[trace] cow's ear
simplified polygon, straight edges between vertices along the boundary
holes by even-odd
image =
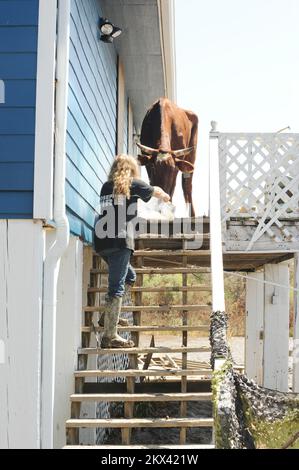
[[[175,164],[176,166],[181,172],[186,173],[193,173],[194,171],[194,165],[187,161],[178,159],[175,159]]]
[[[151,158],[150,156],[144,155],[138,155],[138,160],[141,166],[144,166],[148,164]]]

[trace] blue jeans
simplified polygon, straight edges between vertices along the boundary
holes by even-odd
[[[111,297],[122,297],[125,292],[125,284],[133,284],[136,280],[136,274],[133,268],[130,263],[130,259],[133,252],[129,249],[126,248],[122,249],[110,251],[108,250],[100,253],[102,257],[108,265],[109,274],[108,279],[108,295]]]

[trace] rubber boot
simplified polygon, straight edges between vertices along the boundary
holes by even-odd
[[[101,348],[131,348],[135,346],[133,341],[124,339],[117,334],[117,326],[121,309],[122,301],[122,297],[112,297],[108,303],[107,308],[105,314],[104,329],[104,333],[101,344]]]
[[[129,325],[129,321],[126,319],[120,318],[119,317],[118,326],[124,327],[128,327]],[[105,313],[102,313],[100,318],[98,322],[99,327],[104,327],[105,317]]]
[[[129,326],[129,322],[127,319],[119,318],[118,325],[122,327],[127,327]],[[99,327],[104,327],[105,315],[106,310],[105,308],[105,312],[102,313],[99,319],[98,323]],[[111,299],[111,296],[110,298],[107,294],[105,297],[106,304],[106,308]]]

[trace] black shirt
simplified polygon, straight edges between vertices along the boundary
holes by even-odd
[[[134,229],[137,223],[137,202],[140,197],[146,203],[152,198],[154,190],[153,187],[138,179],[134,179],[131,186],[131,196],[129,200],[124,195],[113,197],[113,182],[108,181],[103,185],[100,196],[100,214],[95,225],[95,234],[94,238],[95,250],[100,253],[105,250],[113,251],[114,249],[127,248],[134,251],[134,240],[135,236]]]

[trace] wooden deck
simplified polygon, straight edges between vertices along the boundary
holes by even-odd
[[[199,217],[195,219],[178,219],[173,222],[157,221],[147,221],[144,224],[144,231],[138,237],[136,241],[136,249],[135,258],[143,257],[143,267],[153,267],[157,266],[157,259],[161,268],[173,267],[173,268],[182,266],[182,262],[183,256],[187,256],[188,262],[188,266],[210,267],[210,221],[208,217]],[[278,263],[294,257],[294,251],[286,251],[285,246],[280,249],[270,250],[271,245],[270,245],[263,251],[245,251],[236,250],[227,252],[223,250],[224,262],[224,269],[228,271],[240,271],[251,272],[263,267],[265,264]],[[240,229],[244,228],[244,220],[239,220]],[[187,250],[183,250],[183,246],[187,239]],[[236,229],[237,220],[234,220],[234,228]],[[297,224],[296,220],[293,224]]]

